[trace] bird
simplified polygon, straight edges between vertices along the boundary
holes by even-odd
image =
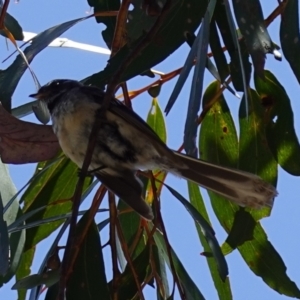
[[[56,79],[39,88],[38,92],[29,96],[43,102],[48,109],[51,116],[53,130],[58,139],[61,148],[65,155],[81,168],[86,154],[90,135],[96,118],[102,109],[103,119],[100,123],[95,140],[95,145],[88,171],[93,174],[112,192],[124,201],[143,218],[150,221],[155,217],[151,207],[142,196],[143,184],[136,174],[138,170],[147,170],[160,169],[195,183],[224,197],[243,207],[247,207],[259,209],[263,207],[272,207],[277,192],[274,187],[256,175],[241,170],[229,168],[204,161],[170,149],[141,117],[118,100],[113,97],[103,112],[103,101],[105,92],[97,87],[85,85],[78,81],[67,79]]]

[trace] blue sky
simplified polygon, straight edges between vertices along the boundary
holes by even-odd
[[[262,224],[271,242],[283,259],[287,267],[287,272],[291,279],[300,285],[299,256],[300,243],[298,234],[294,233],[299,226],[299,202],[300,188],[299,179],[288,174],[280,168],[279,173],[278,187],[279,195],[276,199],[271,217],[262,220]],[[171,243],[193,279],[207,299],[218,299],[204,258],[198,254],[203,251],[198,239],[193,221],[179,202],[165,190],[162,195],[162,212]],[[53,79],[62,78],[81,79],[104,68],[108,57],[103,55],[73,49],[55,48],[47,48],[37,56],[31,65],[42,85]],[[8,10],[20,23],[24,31],[40,32],[54,25],[73,19],[85,16],[89,8],[87,1],[77,1],[75,5],[68,1],[21,1],[17,4],[11,2]],[[287,299],[287,297],[278,294],[265,285],[262,280],[250,271],[237,251],[226,257],[229,267],[230,280],[234,298],[246,300],[259,299]],[[176,149],[181,145],[190,84],[190,80],[185,86],[176,104],[166,119],[169,147]],[[299,98],[299,85],[286,61],[278,62],[272,56],[268,56],[266,68],[272,71],[286,89],[291,100],[294,111],[300,111]],[[63,36],[79,42],[105,47],[101,34],[103,26],[90,19],[75,26],[67,32]],[[21,80],[13,98],[13,108],[30,101],[28,95],[35,92],[35,87],[28,71]],[[155,68],[166,73],[183,65],[189,46],[183,45],[179,50]],[[23,186],[34,170],[34,164],[21,166],[10,166],[11,175],[18,189]],[[133,101],[134,110],[145,118],[150,107],[152,98],[145,92]],[[217,239],[221,244],[225,240],[226,234],[214,216],[205,190],[202,189]],[[161,108],[165,107],[176,79],[162,86],[162,91],[158,98]],[[178,189],[182,194],[187,195],[187,189],[185,181],[169,176],[168,184]],[[128,82],[129,90],[137,89],[153,81],[144,77],[139,77]],[[49,240],[38,246],[38,258],[33,267],[33,273],[37,271],[43,254],[49,248]],[[239,101],[225,92],[226,98],[230,106],[233,116],[237,120]],[[10,284],[0,289],[0,298],[10,300],[16,299],[16,293],[10,290]],[[276,20],[269,28],[270,34],[275,43],[280,44],[278,31],[279,21]],[[9,44],[8,51],[3,37],[0,49],[1,61],[12,52],[13,46]],[[267,16],[277,4],[276,0],[264,1],[264,15]],[[299,115],[295,115],[295,127],[298,137],[300,133],[300,124]],[[205,78],[205,86],[214,80],[208,73]],[[152,299],[153,293],[149,287],[145,299]],[[14,60],[10,59],[7,63],[2,64],[1,69],[5,69]],[[33,115],[25,119],[38,123]]]

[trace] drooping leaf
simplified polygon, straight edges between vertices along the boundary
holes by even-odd
[[[249,241],[238,247],[238,249],[245,261],[249,267],[256,275],[261,277],[265,282],[268,285],[273,289],[279,293],[291,297],[300,298],[300,291],[296,284],[289,278],[286,272],[287,270],[285,265],[282,259],[276,250],[273,246],[268,240],[268,238],[261,225],[258,222],[254,229],[253,234],[253,240]]]
[[[201,125],[199,139],[199,152],[202,159],[229,167],[236,168],[238,164],[238,145],[237,134],[235,126],[224,96],[220,95],[215,103],[207,113]],[[223,226],[228,230],[231,228],[233,221],[234,213],[238,208],[238,206],[232,203],[225,198],[215,194],[215,193],[209,191],[209,195],[216,215]],[[207,104],[215,95],[218,91],[220,85],[216,82],[214,82],[208,86],[203,97],[203,106]]]
[[[7,12],[6,13],[4,19],[4,25],[7,29],[13,36],[15,40],[20,40],[20,41],[24,39],[23,31],[20,25],[16,19]],[[4,36],[4,37],[8,37],[7,36],[4,30],[0,30],[0,34]],[[2,11],[2,4],[0,4],[0,14]]]
[[[299,21],[299,17],[298,0],[290,0],[285,3],[285,8],[281,14],[280,33],[280,39],[283,53],[285,57],[289,63],[299,83],[300,83],[300,59],[299,55],[300,49],[300,44]]]
[[[215,12],[215,19],[223,39],[224,43],[229,54],[231,59],[230,66],[230,72],[232,79],[234,87],[237,91],[240,91],[246,93],[249,83],[251,75],[251,65],[249,61],[249,55],[245,48],[245,44],[239,41],[235,26],[235,23],[233,19],[232,13],[227,1],[222,3],[221,1],[217,1]]]
[[[216,64],[218,71],[220,75],[221,82],[224,82],[226,78],[229,74],[229,69],[225,55],[223,51],[217,29],[215,21],[212,21],[210,25],[210,34],[209,39],[210,47],[212,51],[214,60]]]
[[[9,237],[7,227],[7,223],[4,221],[3,216],[3,205],[1,193],[0,194],[0,276],[4,276],[6,273],[9,267]]]
[[[13,63],[5,70],[0,70],[0,98],[2,103],[6,110],[10,111],[11,107],[11,97],[20,79],[24,73],[27,68],[27,66],[22,57],[18,55]],[[45,48],[56,38],[73,26],[79,22],[91,17],[89,16],[87,17],[81,18],[69,21],[58,25],[48,29],[39,34],[32,39],[31,45],[26,48],[24,52],[29,63],[32,61],[35,56]]]
[[[246,45],[249,52],[252,58],[253,64],[256,72],[259,76],[263,76],[263,72],[265,63],[265,55],[268,53],[273,53],[274,47],[265,24],[262,11],[261,5],[259,0],[254,0],[242,1],[234,0],[232,1],[237,23],[242,34],[245,40]]]
[[[172,248],[170,250],[175,270],[184,290],[185,295],[187,300],[204,300],[204,298],[197,286],[190,277],[188,273],[185,269],[178,257]],[[161,252],[166,262],[170,269],[170,260],[168,256],[167,246],[166,246],[163,235],[160,232],[156,231],[154,235],[154,239],[158,248]]]
[[[21,198],[25,201],[24,212],[29,212],[41,206],[48,205],[48,207],[40,212],[29,218],[27,222],[32,222],[53,216],[69,212],[71,205],[70,199],[73,195],[78,178],[78,170],[77,166],[67,158],[63,158],[54,164],[40,177],[33,180]],[[33,247],[37,243],[48,236],[52,232],[63,222],[61,221],[57,221],[51,223],[40,226],[40,227],[27,230],[26,243],[26,249]],[[89,187],[92,182],[92,178],[86,178],[84,187],[84,191]],[[45,167],[52,162],[50,161],[38,164],[37,171],[41,168]],[[53,202],[55,202],[61,200],[53,205],[49,205]]]
[[[225,281],[221,280],[219,273],[217,264],[215,260],[212,256],[205,255],[206,260],[216,289],[220,300],[232,300],[232,294],[230,286],[230,280],[228,276]],[[189,199],[193,205],[206,220],[209,224],[210,222],[209,217],[206,210],[201,193],[198,186],[194,183],[188,182]],[[196,227],[198,232],[199,238],[202,245],[205,253],[210,253],[211,249],[204,236],[202,231],[196,222]]]
[[[268,182],[276,186],[277,178],[277,164],[268,146],[265,133],[265,112],[258,95],[255,91],[251,89],[248,94],[249,108],[249,113],[247,114],[245,110],[244,96],[240,105],[239,115],[240,129],[239,162],[239,166],[241,169],[251,173],[256,174]],[[258,210],[253,210],[252,215],[256,219],[260,219],[269,215],[270,213],[270,208],[265,208]]]
[[[7,204],[10,200],[16,193],[16,188],[10,176],[7,166],[0,161],[0,176],[1,174],[0,187],[1,201],[4,207],[4,215],[1,211],[4,224],[1,224],[5,227],[11,225],[21,214],[21,212],[18,201],[13,202],[8,209],[5,209]],[[1,275],[5,275],[4,277],[0,276],[0,285],[7,282],[14,276],[20,261],[25,242],[25,231],[21,231],[16,233],[10,234],[8,243],[5,247],[5,241],[3,240],[0,247],[4,248],[9,247],[9,261],[7,255],[6,261],[10,263],[8,269],[3,266],[7,271]],[[5,231],[1,234],[1,238],[5,239]],[[3,252],[2,255],[6,255]],[[4,257],[1,258],[5,259]]]
[[[194,206],[175,190],[169,186],[165,185],[168,189],[184,206],[190,214],[194,220],[199,225],[206,240],[209,246],[210,250],[216,261],[218,271],[220,276],[223,281],[225,281],[228,274],[228,267],[225,259],[222,253],[218,242],[215,237],[215,233],[208,222],[203,217],[196,209]]]
[[[14,284],[12,288],[13,289],[30,289],[39,285],[45,284],[46,286],[50,286],[56,283],[59,279],[59,270],[50,270],[43,274],[34,274],[21,279]]]
[[[255,76],[255,85],[261,101],[265,108],[266,114],[265,123],[267,120],[266,133],[267,142],[274,157],[280,166],[289,173],[296,176],[300,176],[300,166],[298,163],[300,160],[300,147],[294,126],[294,117],[291,105],[290,100],[284,88],[276,78],[270,71],[265,71],[265,80],[260,79],[259,77]]]
[[[118,281],[117,292],[118,296],[117,298],[121,300],[132,299],[137,292],[136,282],[132,273],[132,271],[128,264],[127,264],[124,271],[120,276]],[[132,262],[134,269],[136,273],[138,282],[142,285],[146,277],[147,271],[150,265],[149,266],[150,256],[149,258],[151,245],[147,245],[139,255]],[[110,287],[111,293],[112,295],[113,287],[112,282],[109,283]]]
[[[207,58],[207,53],[209,38],[209,31],[210,15],[208,11],[207,11],[203,20],[202,25],[198,34],[199,36],[195,41],[193,46],[197,47],[196,48],[196,63],[192,81],[190,94],[188,108],[185,125],[184,134],[184,144],[185,152],[189,155],[193,156],[197,156],[196,136],[198,127],[197,118],[201,103],[201,102],[204,74]]]

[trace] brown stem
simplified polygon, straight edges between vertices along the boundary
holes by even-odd
[[[5,28],[4,23],[5,16],[7,11],[10,0],[5,0],[5,1],[2,7],[0,18],[0,29],[4,29]]]
[[[121,3],[116,22],[116,25],[113,39],[111,49],[111,57],[113,57],[116,53],[125,43],[124,33],[126,33],[126,25],[128,10],[131,0],[123,0]]]

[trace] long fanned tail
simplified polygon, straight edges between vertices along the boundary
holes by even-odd
[[[228,168],[216,165],[175,152],[174,152],[177,162],[180,162],[188,168],[181,168],[177,169],[178,175],[195,183],[207,189],[215,192],[231,200],[241,206],[245,206],[253,208],[261,208],[265,206],[269,207],[273,207],[274,198],[277,194],[276,189],[270,184],[266,182],[256,175],[242,171]]]

